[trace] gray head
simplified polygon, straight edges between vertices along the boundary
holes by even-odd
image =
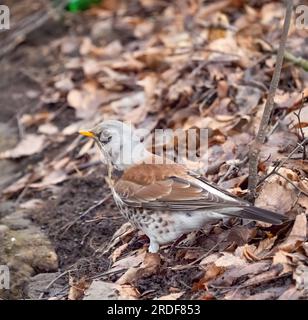
[[[117,169],[122,170],[136,163],[140,163],[149,153],[146,149],[139,136],[137,135],[132,126],[116,120],[107,120],[100,123],[93,128],[87,131],[79,131],[80,134],[89,137],[94,138],[100,149],[104,155],[106,162],[114,165]]]

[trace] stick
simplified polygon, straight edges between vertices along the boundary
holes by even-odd
[[[95,204],[90,207],[84,212],[81,214],[75,219],[71,222],[60,229],[60,231],[64,231],[63,232],[62,234],[66,233],[77,221],[85,216],[95,209],[101,205],[111,197],[111,193],[104,198]]]
[[[279,82],[284,55],[285,47],[291,19],[293,4],[293,0],[287,0],[286,14],[285,17],[282,34],[280,41],[279,48],[277,54],[277,59],[273,75],[270,86],[269,91],[260,125],[256,138],[250,146],[249,153],[249,180],[248,182],[250,195],[249,193],[250,200],[254,201],[256,193],[256,189],[258,178],[258,161],[261,147],[265,140],[266,134],[267,129],[273,109],[274,105],[274,99],[277,87]]]
[[[265,181],[268,177],[275,173],[281,168],[283,164],[287,162],[299,149],[304,148],[305,148],[305,146],[308,142],[308,137],[299,144],[297,146],[286,158],[282,160],[267,174],[259,180],[258,185],[259,185]]]

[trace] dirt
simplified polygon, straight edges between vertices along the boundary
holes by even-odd
[[[112,199],[108,200],[101,206],[93,210],[72,224],[76,219],[95,203],[108,195],[110,191],[104,184],[103,178],[103,173],[98,167],[97,172],[86,178],[74,178],[68,181],[61,186],[56,194],[40,194],[41,198],[45,200],[45,207],[32,216],[33,221],[34,221],[43,228],[53,242],[60,261],[60,268],[65,269],[77,264],[79,276],[93,275],[93,272],[98,272],[105,268],[107,262],[104,257],[98,258],[100,250],[111,237],[117,228],[123,223],[123,219],[119,214],[114,206]],[[33,197],[40,196],[34,193]],[[33,195],[29,195],[31,199]]]

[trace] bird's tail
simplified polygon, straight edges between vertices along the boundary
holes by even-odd
[[[278,225],[288,220],[288,218],[280,214],[264,209],[252,206],[247,206],[247,207],[240,209],[238,213],[238,216],[244,219],[248,219],[253,220],[269,223],[274,225]]]

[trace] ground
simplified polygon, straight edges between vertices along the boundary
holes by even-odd
[[[8,264],[12,273],[12,289],[0,291],[0,298],[81,299],[85,297],[105,298],[112,293],[114,298],[147,299],[166,297],[173,299],[307,299],[307,290],[299,286],[307,270],[307,166],[303,142],[308,124],[306,103],[308,78],[302,67],[296,67],[289,61],[285,63],[267,142],[262,151],[259,173],[265,175],[282,159],[287,158],[277,176],[272,174],[258,190],[257,204],[285,214],[291,219],[280,227],[236,220],[218,221],[189,235],[175,247],[163,247],[160,256],[147,253],[148,239],[125,222],[115,206],[104,178],[106,171],[92,143],[81,139],[77,133],[79,128],[89,126],[104,118],[114,118],[133,122],[136,126],[151,128],[209,128],[210,167],[206,177],[243,198],[247,193],[248,164],[245,160],[247,148],[257,130],[273,69],[276,48],[283,16],[283,5],[268,1],[248,1],[248,10],[241,1],[217,2],[182,1],[180,6],[162,1],[132,1],[128,7],[121,2],[105,1],[104,5],[79,14],[61,13],[26,35],[0,62],[0,72],[6,76],[0,78],[0,169],[2,173],[0,215],[0,264]],[[292,28],[287,49],[307,59],[307,50],[302,31]],[[16,10],[17,20],[32,14],[23,10]],[[254,29],[245,30],[246,24],[256,24]],[[299,145],[293,158],[287,156]],[[25,143],[31,134],[30,143]]]

